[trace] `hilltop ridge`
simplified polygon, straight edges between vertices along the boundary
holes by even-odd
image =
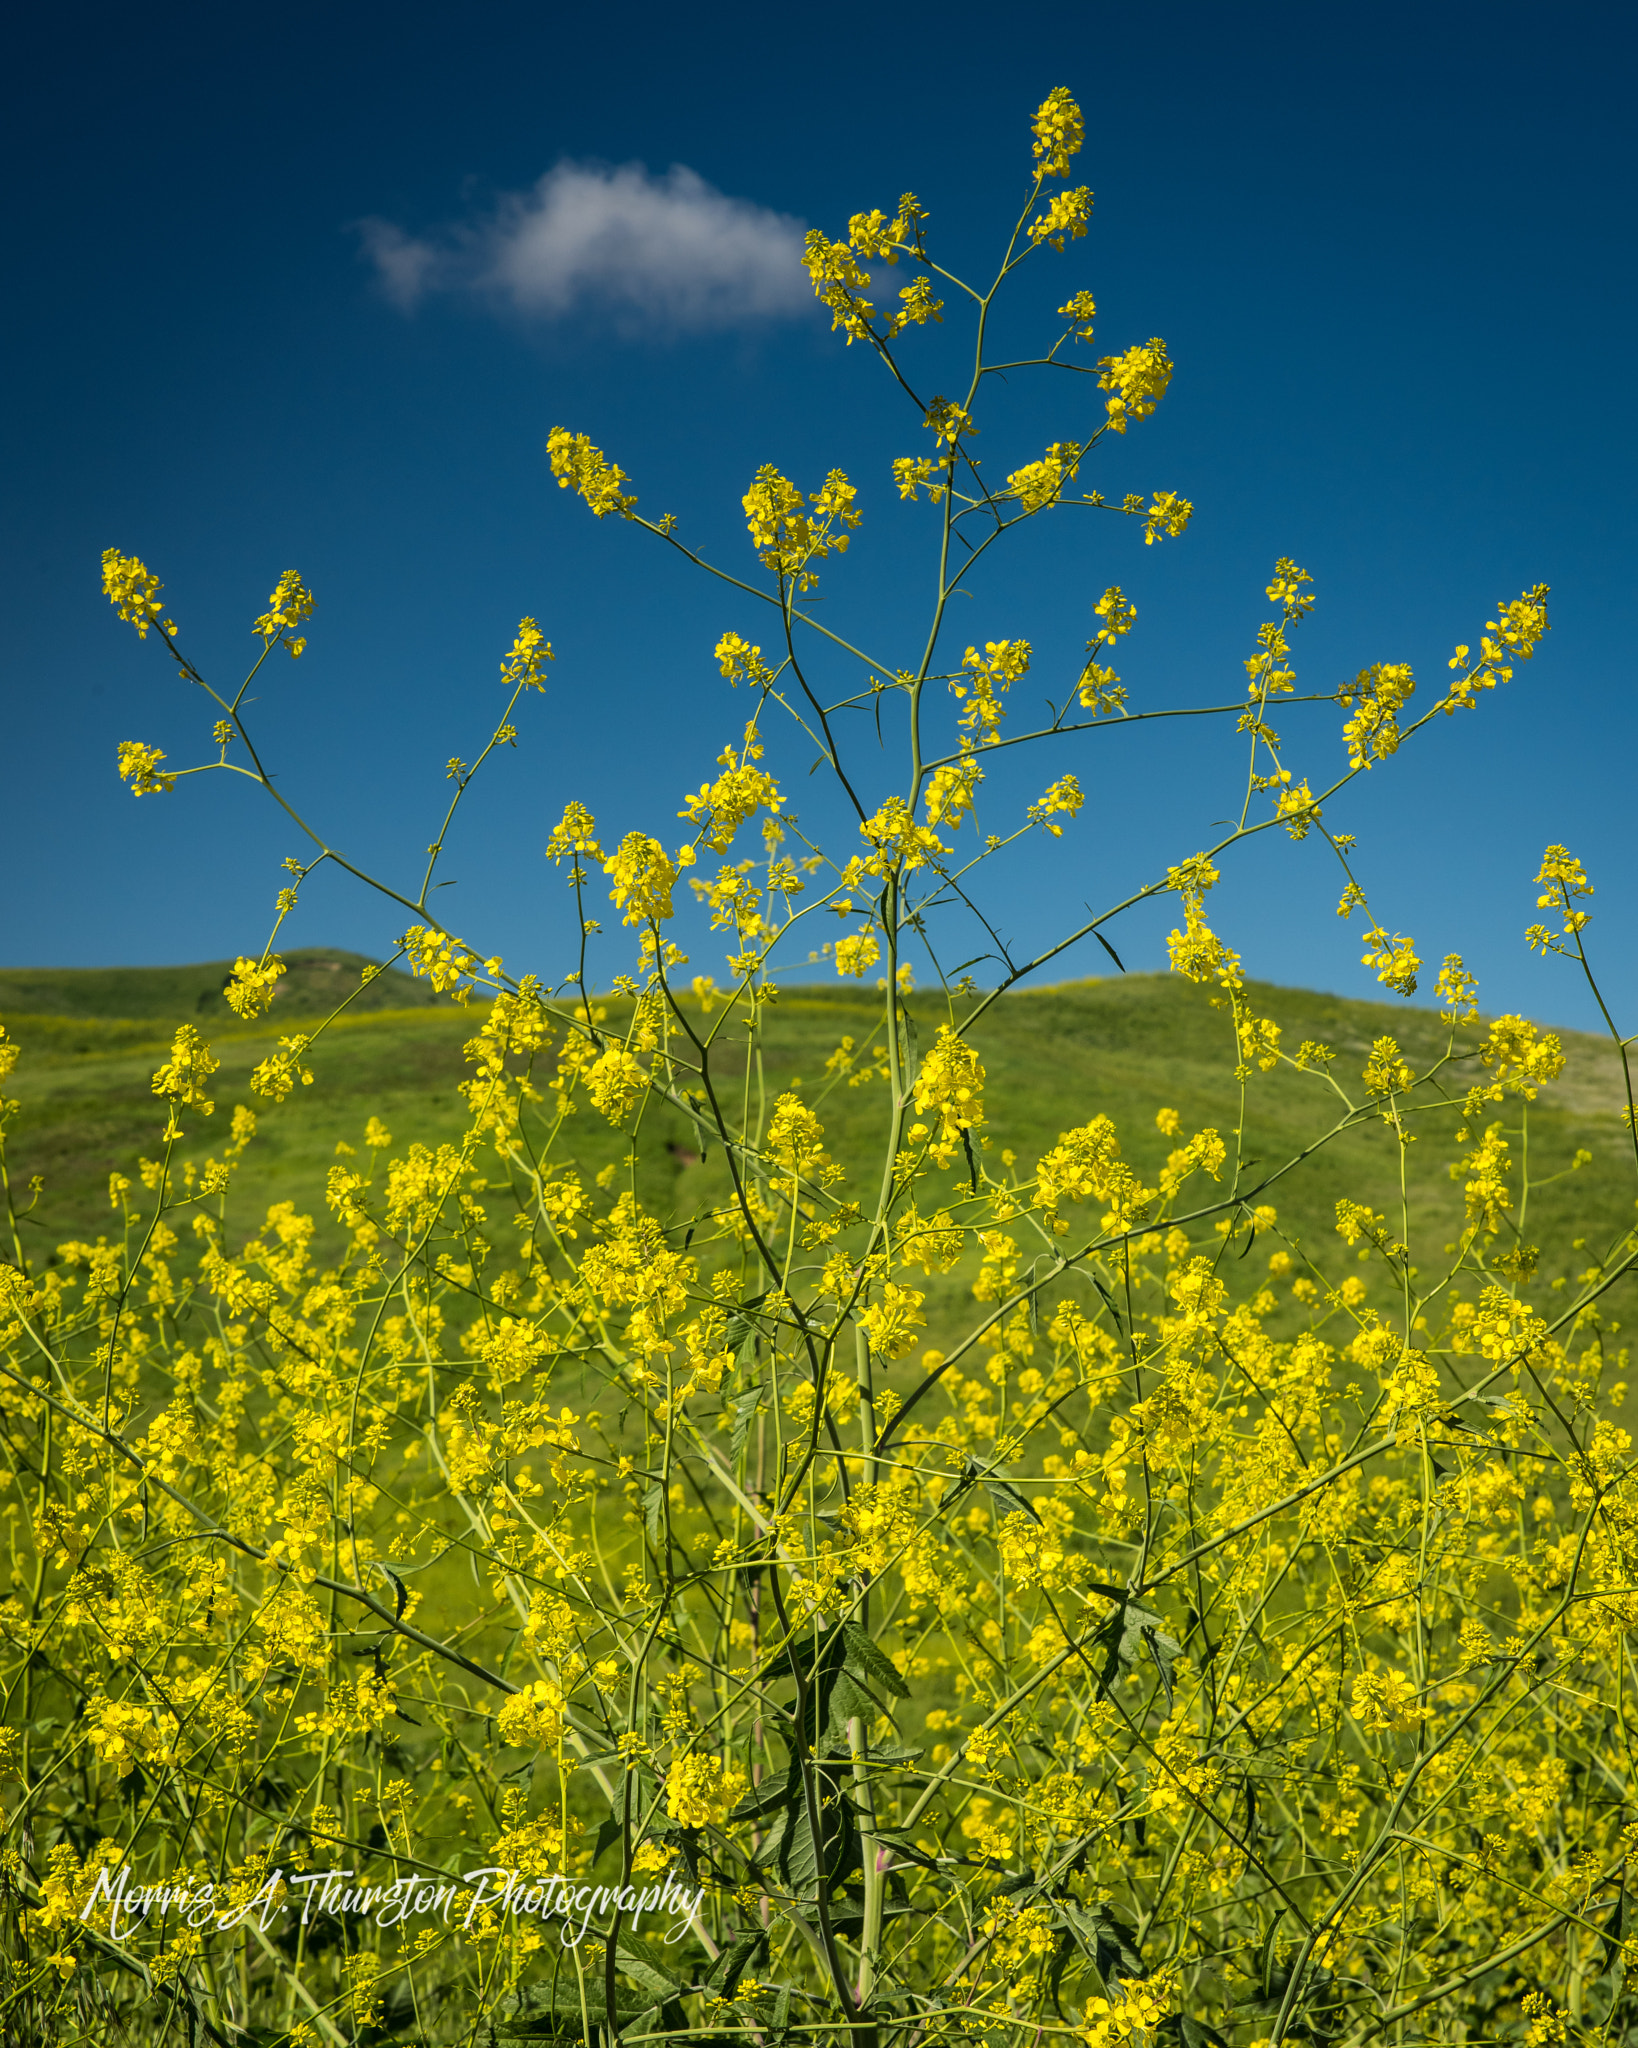
[[[28,1014],[77,1019],[182,1021],[210,1017],[233,1018],[222,993],[234,964],[226,959],[177,966],[77,968],[0,968],[0,1014]],[[330,946],[279,949],[287,969],[275,990],[274,1011],[278,1017],[326,1014],[355,987],[352,1012],[431,1007],[444,1002],[428,985],[396,969],[386,969],[364,987],[356,988],[364,967],[375,964],[366,955]]]

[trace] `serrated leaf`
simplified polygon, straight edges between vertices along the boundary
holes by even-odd
[[[1179,2048],[1229,2048],[1224,2037],[1208,2024],[1188,2015],[1172,2015],[1162,2022],[1159,2031],[1163,2039]]]
[[[809,1897],[818,1889],[822,1869],[827,1890],[860,1866],[859,1843],[851,1803],[833,1796],[826,1798],[817,1784],[813,1790],[823,1848],[822,1858],[816,1850],[806,1793],[784,1811],[777,1843],[767,1845],[782,1881],[790,1891]]]
[[[608,2018],[602,1973],[587,1973],[582,1985],[572,1968],[560,1968],[549,1980],[525,1988],[505,1999],[495,2022],[496,2038],[503,2042],[582,2037],[588,2019],[595,2028]],[[628,2000],[616,1999],[616,2018],[624,2024],[655,2003],[648,1995]]]
[[[643,1959],[627,1955],[622,1944],[617,1960],[617,1968],[626,1978],[657,2003],[663,2003],[682,1988]]]
[[[728,1315],[724,1333],[724,1348],[733,1350],[742,1363],[754,1356],[759,1327],[751,1312],[760,1306],[766,1298],[765,1292],[738,1305]]]
[[[1146,1625],[1141,1632],[1145,1647],[1158,1672],[1166,1694],[1168,1715],[1172,1709],[1174,1698],[1172,1667],[1180,1651],[1180,1645],[1155,1627]]]
[[[787,1811],[784,1831],[779,1844],[777,1867],[782,1878],[791,1890],[804,1893],[816,1886],[819,1866],[806,1800]],[[821,1803],[819,1810],[821,1831],[827,1848],[832,1846],[827,1822],[830,1818]]]
[[[722,1951],[706,1980],[704,1988],[723,1998],[731,1998],[744,1974],[754,1960],[767,1952],[768,1936],[765,1930],[757,1929],[740,1937]]]
[[[1602,1951],[1599,1969],[1600,1975],[1612,1968],[1629,1936],[1630,1911],[1624,1878],[1613,1909],[1603,1931]]]
[[[863,1931],[864,1919],[862,1898],[855,1910],[833,1911],[831,1917],[832,1930],[853,1940]],[[884,1922],[919,1912],[930,1912],[930,1906],[914,1904],[906,1900],[887,1901],[880,1908]]]
[[[849,1621],[842,1624],[847,1666],[855,1668],[892,1698],[909,1698],[910,1688],[891,1659],[858,1623]]]
[[[730,1435],[730,1459],[736,1470],[749,1438],[750,1430],[762,1402],[762,1390],[758,1388],[740,1396],[733,1404],[733,1417]]]
[[[930,1856],[920,1849],[912,1837],[903,1831],[878,1828],[875,1833],[875,1840],[890,1847],[898,1859],[924,1868],[936,1870],[943,1866],[937,1857]]]
[[[1161,1617],[1146,1610],[1122,1603],[1095,1631],[1092,1640],[1104,1653],[1103,1669],[1099,1675],[1102,1688],[1106,1693],[1120,1676],[1130,1674],[1144,1658],[1155,1663],[1170,1704],[1173,1694],[1171,1668],[1182,1647],[1161,1628]]]
[[[869,1764],[887,1765],[911,1762],[926,1754],[926,1747],[890,1742],[879,1744],[866,1744],[860,1754],[862,1760]],[[849,1744],[826,1753],[840,1756],[845,1755],[851,1760],[853,1752]]]
[[[1110,1991],[1115,1991],[1125,1979],[1141,1980],[1147,1975],[1133,1930],[1103,1906],[1084,1908],[1065,1900],[1059,1908],[1064,1919]]]
[[[756,1821],[790,1804],[794,1795],[788,1777],[784,1780],[770,1781],[758,1787],[727,1816],[728,1824]]]
[[[816,1752],[831,1753],[848,1748],[848,1722],[856,1718],[867,1723],[878,1713],[887,1713],[886,1705],[852,1672],[845,1667],[832,1674],[825,1689],[828,1717],[820,1739],[814,1746]]]
[[[691,1988],[693,1981],[676,1948],[665,1948],[647,1940],[628,1929],[622,1929],[618,1946],[618,1962],[621,1969],[626,1969],[628,1958],[665,1985],[667,1997],[679,1994]]]

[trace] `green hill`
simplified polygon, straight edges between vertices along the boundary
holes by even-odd
[[[179,969],[0,973],[0,1012],[24,1050],[8,1088],[19,1103],[9,1152],[13,1188],[41,1177],[40,1199],[23,1226],[30,1252],[109,1231],[108,1176],[157,1151],[162,1116],[150,1084],[176,1022],[199,1022],[220,1057],[216,1112],[192,1154],[220,1148],[232,1104],[256,1106],[260,1128],[239,1172],[232,1205],[239,1232],[249,1231],[273,1201],[289,1200],[322,1218],[321,1248],[338,1241],[323,1205],[324,1176],[341,1141],[358,1147],[369,1115],[384,1120],[397,1146],[453,1139],[464,1127],[462,1047],[476,1018],[401,975],[381,975],[309,1056],[316,1080],[276,1108],[254,1101],[247,1078],[290,1022],[328,1010],[362,964],[361,956],[318,950],[295,956],[269,1017],[245,1026],[219,1000],[225,963]],[[1154,1123],[1161,1106],[1177,1110],[1187,1131],[1209,1124],[1226,1132],[1238,1121],[1232,1031],[1205,991],[1171,977],[1131,975],[1012,995],[995,1005],[973,1033],[986,1067],[992,1171],[1010,1149],[1025,1172],[1061,1131],[1103,1111],[1116,1120],[1127,1155],[1150,1178],[1170,1147]],[[1607,1042],[1566,1033],[1567,1072],[1530,1112],[1529,1163],[1538,1185],[1520,1222],[1554,1274],[1621,1233],[1633,1213],[1634,1164],[1621,1128],[1619,1066]],[[1337,1256],[1333,1203],[1344,1193],[1397,1217],[1399,1158],[1394,1135],[1374,1118],[1292,1171],[1260,1198],[1276,1206],[1282,1231]],[[1335,1072],[1354,1094],[1372,1040],[1392,1033],[1415,1062],[1434,1056],[1445,1036],[1435,1012],[1254,985],[1257,1008],[1281,1023],[1287,1047],[1315,1038],[1336,1049]],[[812,1089],[844,1034],[868,1049],[879,1030],[878,1000],[856,988],[797,988],[769,1009],[762,1073],[748,1079],[771,1096],[798,1076]],[[638,1194],[669,1220],[686,1220],[728,1196],[721,1157],[698,1158],[692,1125],[664,1106],[645,1115],[638,1144]],[[1281,1070],[1249,1080],[1247,1131],[1253,1181],[1315,1140],[1335,1121],[1338,1101],[1323,1076]],[[1461,1193],[1442,1169],[1453,1153],[1453,1118],[1427,1121],[1413,1153],[1412,1221],[1430,1263],[1460,1227]],[[845,1165],[866,1168],[879,1127],[881,1084],[833,1089],[822,1109],[831,1153]],[[627,1141],[584,1108],[569,1126],[569,1148],[587,1173],[624,1159]],[[931,996],[916,999],[925,1044],[940,1021]],[[960,1272],[935,1285],[933,1307],[965,1286]],[[1488,1114],[1516,1131],[1520,1105],[1512,1099]],[[737,1094],[748,1078],[730,1059],[718,1078]],[[1450,1088],[1459,1097],[1474,1074],[1465,1067]],[[1592,1161],[1571,1173],[1578,1149]]]
[[[62,969],[0,968],[0,1016],[45,1015],[61,1019],[114,1021],[234,1019],[222,995],[234,962],[221,960],[178,967]],[[287,969],[276,990],[275,1008],[279,1016],[326,1014],[357,981],[367,956],[335,948],[302,948],[282,953]],[[398,970],[387,970],[356,994],[351,1011],[428,1007],[440,1002],[427,985]]]

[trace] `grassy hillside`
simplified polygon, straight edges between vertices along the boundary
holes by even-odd
[[[176,967],[64,969],[0,968],[0,1017],[31,1015],[105,1023],[233,1020],[222,993],[234,963],[223,960]],[[367,957],[338,948],[305,948],[285,951],[286,973],[276,986],[275,1008],[279,1017],[325,1015],[356,984]],[[387,970],[355,995],[351,1011],[429,1007],[440,1002],[427,985],[398,970]]]
[[[246,1027],[219,1002],[225,963],[179,969],[0,973],[0,1012],[25,1052],[9,1086],[20,1105],[10,1146],[14,1188],[40,1175],[42,1195],[24,1227],[31,1252],[109,1230],[108,1175],[157,1150],[162,1117],[149,1084],[177,1021],[200,1022],[221,1060],[216,1110],[195,1155],[220,1147],[230,1106],[252,1101],[261,1125],[236,1182],[233,1213],[246,1232],[275,1200],[289,1200],[324,1219],[320,1249],[337,1240],[323,1205],[323,1178],[341,1140],[357,1145],[370,1114],[384,1120],[397,1145],[453,1139],[465,1125],[456,1088],[475,1018],[400,975],[383,975],[313,1051],[315,1082],[278,1108],[253,1102],[247,1076],[290,1022],[328,1009],[362,964],[356,955],[318,951],[296,956],[270,1016]],[[1177,1109],[1186,1129],[1237,1122],[1231,1031],[1204,991],[1170,977],[1132,975],[1013,995],[995,1006],[974,1033],[987,1071],[992,1171],[1009,1148],[1025,1172],[1060,1131],[1103,1111],[1116,1119],[1127,1154],[1149,1177],[1169,1150],[1153,1120],[1162,1105]],[[1566,1271],[1582,1238],[1596,1251],[1624,1228],[1633,1211],[1633,1170],[1620,1127],[1618,1065],[1606,1043],[1566,1033],[1567,1073],[1530,1112],[1531,1173],[1565,1177],[1531,1195],[1522,1235],[1543,1249],[1546,1271]],[[1342,1192],[1397,1215],[1399,1159],[1393,1135],[1375,1119],[1283,1177],[1269,1193],[1284,1232],[1338,1257],[1333,1204]],[[1259,1009],[1282,1024],[1287,1046],[1317,1038],[1337,1049],[1336,1072],[1353,1093],[1371,1041],[1392,1032],[1415,1061],[1441,1047],[1444,1031],[1433,1012],[1263,986],[1252,991]],[[770,1097],[797,1076],[814,1085],[842,1036],[873,1044],[880,1011],[868,990],[811,988],[792,990],[772,1010],[760,1085]],[[725,1198],[729,1184],[721,1157],[696,1158],[693,1129],[670,1110],[648,1113],[638,1136],[637,1183],[646,1206],[681,1221]],[[1249,1083],[1248,1154],[1263,1173],[1313,1142],[1335,1121],[1338,1101],[1323,1077],[1282,1070]],[[1432,1259],[1459,1228],[1461,1194],[1444,1173],[1455,1119],[1429,1122],[1412,1154],[1419,1185],[1411,1214]],[[832,1153],[846,1165],[874,1168],[882,1086],[834,1090],[822,1108]],[[625,1158],[626,1142],[586,1109],[572,1123],[569,1148],[588,1172]],[[923,1043],[939,1022],[931,997],[919,999]],[[1516,1129],[1520,1106],[1512,1100],[1490,1114]],[[730,1061],[719,1085],[739,1090],[747,1079]],[[1567,1172],[1578,1148],[1593,1154],[1590,1165]],[[952,1297],[964,1286],[959,1272],[939,1285]],[[1465,1067],[1451,1089],[1459,1096],[1473,1073]]]

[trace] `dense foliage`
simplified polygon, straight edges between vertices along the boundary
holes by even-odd
[[[858,651],[813,599],[860,526],[866,495],[835,470],[810,492],[766,466],[743,498],[760,581],[718,570],[738,616],[714,649],[742,728],[666,833],[611,836],[571,800],[549,844],[589,940],[608,901],[633,942],[627,973],[600,995],[586,965],[518,978],[428,911],[448,818],[417,887],[359,875],[412,919],[394,958],[471,1009],[464,1137],[402,1148],[372,1115],[317,1189],[242,1216],[233,1186],[258,1125],[322,1073],[326,1026],[286,1035],[250,1077],[257,1106],[213,1101],[217,1056],[189,1023],[152,1081],[165,1123],[137,1177],[114,1176],[112,1230],[32,1261],[16,1220],[0,1282],[8,1532],[4,2027],[13,2039],[284,2043],[541,2039],[889,2045],[1624,2038],[1636,1514],[1624,1372],[1601,1301],[1635,1258],[1630,1232],[1554,1274],[1529,1242],[1529,1106],[1563,1066],[1559,1043],[1516,1016],[1480,1022],[1473,981],[1453,955],[1438,972],[1444,1027],[1425,1060],[1379,1036],[1362,1069],[1267,1018],[1207,907],[1224,859],[1256,834],[1326,843],[1380,983],[1410,997],[1422,963],[1372,912],[1337,800],[1438,715],[1470,711],[1533,654],[1548,625],[1542,588],[1499,606],[1414,720],[1410,668],[1377,661],[1341,688],[1298,698],[1291,640],[1315,599],[1305,571],[1280,561],[1234,703],[1203,708],[1245,736],[1237,824],[1024,960],[993,936],[1017,839],[1072,830],[1085,798],[1059,750],[1134,709],[1112,664],[1137,615],[1117,586],[1096,601],[1085,662],[1043,727],[1008,719],[1033,650],[1017,636],[955,650],[946,605],[977,556],[1034,519],[1112,514],[1149,545],[1179,538],[1191,507],[1170,488],[1107,505],[1084,473],[1165,398],[1173,364],[1158,338],[1085,363],[1095,306],[1078,290],[1046,355],[1095,417],[996,481],[972,452],[992,384],[991,305],[1014,271],[1085,235],[1092,195],[1068,183],[1082,117],[1061,89],[1036,114],[1028,201],[986,291],[942,268],[914,196],[808,241],[808,268],[837,328],[887,366],[924,438],[890,475],[927,524],[937,572],[925,638],[900,666]],[[1170,964],[1217,1004],[1237,1120],[1199,1129],[1162,1108],[1163,1166],[1092,1101],[1039,1157],[1017,1157],[977,1045],[996,1000],[1141,899],[1175,901]],[[106,593],[216,704],[215,759],[186,771],[130,741],[118,766],[139,796],[208,770],[249,776],[309,835],[278,916],[337,847],[295,814],[255,748],[246,685],[222,692],[194,666],[144,564],[110,550]],[[823,959],[878,999],[874,1031],[840,1038],[820,1073],[771,1088],[761,1052],[779,990]],[[1368,1126],[1395,1148],[1399,1206],[1340,1199],[1324,1242],[1281,1229],[1281,1183],[1324,1146]],[[661,1214],[638,1199],[638,1133],[661,1114],[727,1169],[718,1200]],[[551,467],[592,511],[690,553],[588,438],[553,432]],[[769,765],[788,733],[819,754],[852,816],[845,848],[812,844]],[[1544,857],[1533,943],[1582,967],[1590,885],[1571,854]],[[504,708],[478,762],[451,761],[451,818],[552,656],[529,619],[503,662]],[[974,330],[959,401],[923,391],[910,352],[956,307]],[[1336,773],[1298,775],[1271,719],[1282,701],[1331,706]],[[877,800],[839,737],[859,704],[902,751],[897,789]],[[302,653],[312,594],[286,574],[256,625],[262,663]],[[1026,746],[1052,759],[1021,816],[986,801],[985,763]],[[1310,1134],[1289,1160],[1246,1156],[1247,1118],[1270,1089]],[[266,1014],[283,972],[274,935],[227,991],[241,1019]],[[1420,1243],[1418,1183],[1453,1176],[1465,1214],[1454,1238]],[[727,979],[684,975],[681,934],[720,933]],[[873,1117],[869,1166],[832,1156],[841,1107]],[[340,1258],[315,1258],[315,1197],[346,1234]],[[611,1164],[588,1167],[585,1127],[619,1134]],[[911,278],[883,308],[867,296],[896,264]]]

